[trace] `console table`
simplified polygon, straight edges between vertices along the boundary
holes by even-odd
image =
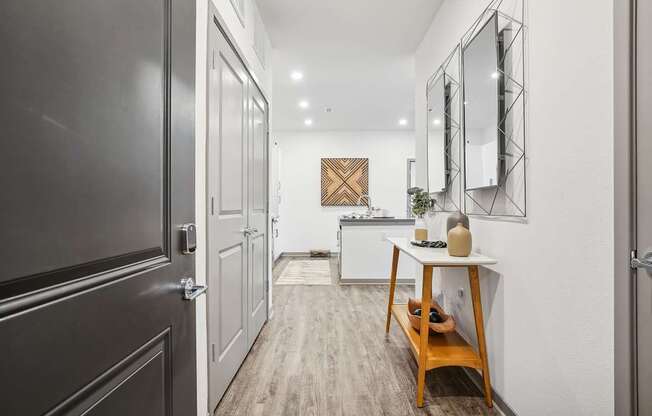
[[[425,384],[425,375],[427,370],[447,366],[461,366],[474,368],[482,370],[485,401],[488,407],[493,406],[482,310],[478,266],[496,264],[496,260],[473,252],[469,257],[454,257],[449,255],[447,249],[422,248],[414,246],[405,238],[387,238],[393,247],[388,308],[385,332],[389,332],[391,318],[392,314],[408,339],[412,351],[418,363],[417,388],[417,407],[423,407],[424,403],[423,397]],[[432,288],[432,277],[433,267],[466,267],[468,271],[478,345],[478,352],[456,332],[429,336],[428,319],[421,319],[421,326],[419,332],[412,328],[407,316],[408,310],[406,304],[393,304],[399,255],[402,252],[423,265],[422,301],[421,310],[430,311]]]

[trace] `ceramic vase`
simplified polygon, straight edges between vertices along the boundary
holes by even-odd
[[[448,239],[447,243],[448,247],[448,251],[451,256],[460,257],[467,257],[471,253],[472,245],[472,237],[470,231],[464,227],[462,222],[458,222],[457,225],[448,232]]]
[[[459,210],[450,215],[447,220],[447,233],[459,223],[461,223],[468,230],[470,230],[469,222],[469,218]]]
[[[420,217],[419,217],[415,219],[414,232],[414,239],[419,241],[420,240],[427,240],[428,238],[428,233],[426,224],[424,219]]]

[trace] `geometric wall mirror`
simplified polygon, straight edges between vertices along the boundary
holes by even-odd
[[[461,163],[462,137],[460,117],[461,113],[460,53],[460,48],[458,44],[427,82],[426,90],[427,100],[427,148],[426,155],[428,191],[434,201],[432,210],[438,212],[451,212],[461,210],[461,194],[462,186]]]
[[[462,129],[464,148],[464,209],[467,214],[472,215],[526,217],[525,135],[526,131],[525,75],[524,60],[525,49],[522,0],[495,0],[485,10],[463,37],[461,50],[462,80]]]

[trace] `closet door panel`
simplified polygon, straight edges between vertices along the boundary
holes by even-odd
[[[267,253],[268,236],[267,211],[267,177],[268,153],[267,149],[268,141],[268,122],[267,105],[262,95],[254,85],[251,89],[250,116],[250,156],[249,160],[250,184],[249,193],[250,197],[249,214],[250,228],[255,230],[250,239],[249,301],[248,305],[249,319],[249,331],[248,342],[252,345],[267,319],[267,287],[266,283],[268,278],[267,267],[268,258]]]
[[[249,147],[248,138],[248,86],[250,81],[245,68],[216,25],[211,22],[210,30],[209,81],[207,159],[208,173],[208,248],[208,264],[207,277],[209,289],[208,297],[209,399],[211,408],[215,408],[246,356],[249,347],[247,334],[248,320],[247,306],[249,242],[247,235],[244,231],[247,226],[249,208],[247,196]]]

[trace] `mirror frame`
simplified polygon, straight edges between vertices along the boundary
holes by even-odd
[[[525,14],[525,0],[492,0],[461,38],[463,51],[492,19],[497,17],[496,44],[498,61],[496,68],[499,72],[504,93],[503,97],[498,97],[501,115],[496,124],[499,136],[497,147],[499,154],[497,166],[498,170],[497,185],[480,188],[466,189],[466,163],[464,167],[465,183],[463,193],[464,212],[468,215],[526,218],[527,204],[526,167],[527,163],[526,145],[527,141],[526,53],[527,48],[526,27],[523,21]],[[464,124],[464,157],[466,162],[466,127]],[[464,105],[462,105],[462,120],[466,117]],[[502,47],[498,41],[501,33],[503,38]],[[462,89],[467,88],[462,77]],[[463,61],[461,71],[464,75]]]

